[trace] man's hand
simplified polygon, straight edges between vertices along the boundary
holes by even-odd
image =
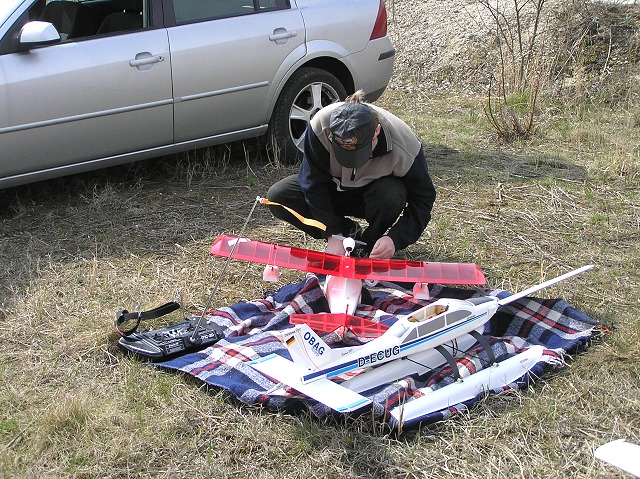
[[[392,239],[388,236],[384,236],[377,240],[369,256],[370,258],[375,259],[389,259],[393,257],[395,253],[395,246]]]
[[[330,254],[341,255],[341,256],[345,255],[345,250],[343,246],[343,241],[332,236],[328,238],[327,245],[325,249],[325,252]]]

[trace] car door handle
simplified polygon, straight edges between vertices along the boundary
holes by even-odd
[[[164,55],[142,56],[146,54],[140,54],[136,56],[136,59],[130,60],[129,64],[133,67],[138,67],[143,65],[147,65],[156,63],[164,61]]]
[[[283,28],[279,28],[275,30],[274,29],[274,33],[269,35],[269,40],[272,41],[276,42],[297,36],[297,31],[295,30],[290,31],[286,30]]]

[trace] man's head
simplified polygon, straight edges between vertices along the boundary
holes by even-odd
[[[330,128],[332,136],[332,148],[337,160],[345,168],[358,168],[365,164],[371,156],[373,139],[375,138],[378,122],[375,114],[368,105],[361,103],[351,103],[347,102],[335,108],[330,116]]]

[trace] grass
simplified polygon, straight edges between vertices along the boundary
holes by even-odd
[[[223,161],[169,158],[2,191],[0,234],[1,287],[0,374],[0,477],[236,477],[424,477],[623,477],[592,457],[596,446],[621,436],[638,443],[640,331],[637,321],[640,259],[637,248],[640,224],[637,169],[620,168],[639,162],[630,122],[619,121],[627,110],[595,110],[549,130],[528,144],[496,146],[479,116],[473,129],[468,125],[473,105],[463,98],[441,96],[417,106],[406,115],[424,140],[439,195],[432,223],[421,240],[402,254],[409,258],[476,261],[486,272],[491,286],[517,290],[586,263],[595,263],[598,269],[545,291],[547,297],[565,297],[570,304],[615,329],[562,369],[522,393],[487,399],[463,416],[428,427],[414,429],[397,436],[367,419],[325,424],[301,414],[272,413],[244,405],[220,390],[207,390],[190,378],[162,371],[122,356],[115,346],[111,323],[118,308],[150,307],[181,296],[187,311],[196,312],[205,302],[223,264],[208,257],[208,245],[219,232],[237,232],[256,195],[263,194],[271,183],[294,170],[236,155]],[[261,268],[233,261],[213,306],[229,305],[242,298],[262,297]],[[266,209],[256,209],[246,235],[318,248],[319,244],[272,220]],[[389,90],[382,101],[402,115],[406,99]],[[592,116],[608,116],[611,126],[593,125]],[[299,279],[300,272],[286,271],[282,284]],[[582,131],[580,146],[564,138]],[[602,167],[613,159],[620,164]]]
[[[438,424],[394,434],[369,418],[321,423],[303,414],[273,413],[245,405],[221,390],[208,389],[189,377],[162,371],[123,356],[114,345],[113,320],[118,309],[148,308],[179,297],[189,313],[203,308],[223,264],[207,255],[211,240],[221,232],[237,233],[257,195],[263,195],[273,182],[296,170],[269,162],[258,146],[248,142],[0,191],[0,415],[0,478],[252,477],[257,478],[466,477],[622,478],[623,474],[593,458],[596,447],[621,436],[640,445],[640,325],[638,321],[640,281],[640,152],[637,145],[639,100],[636,92],[622,102],[548,98],[541,102],[540,128],[528,142],[498,145],[482,112],[481,99],[460,93],[413,95],[391,87],[379,102],[407,120],[423,140],[438,193],[433,220],[421,240],[401,254],[410,259],[477,262],[484,270],[491,286],[515,291],[588,263],[597,264],[595,270],[544,291],[545,297],[564,297],[570,304],[612,328],[585,353],[570,358],[568,367],[548,375],[523,392],[487,398],[466,414]],[[243,298],[262,297],[261,267],[233,261],[212,306],[230,305]],[[275,221],[262,207],[256,209],[246,235],[319,249],[322,245]],[[284,270],[280,285],[300,279],[302,273]]]

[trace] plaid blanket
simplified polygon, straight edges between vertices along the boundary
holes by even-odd
[[[290,314],[326,312],[329,308],[320,285],[321,278],[309,273],[306,279],[296,284],[288,285],[262,299],[245,301],[207,313],[206,318],[224,327],[226,337],[210,348],[156,364],[161,367],[185,372],[212,386],[223,388],[246,404],[260,405],[273,410],[295,410],[304,405],[318,418],[325,419],[338,414],[323,404],[303,396],[288,388],[281,389],[271,380],[245,363],[275,353],[290,359],[287,349],[278,338],[278,331],[291,327],[289,320]],[[545,353],[523,381],[512,384],[510,388],[523,387],[552,368],[564,366],[565,353],[585,350],[598,324],[560,299],[539,299],[527,297],[501,308],[486,325],[485,333],[498,362],[537,344],[544,346]],[[381,283],[363,291],[363,303],[358,306],[356,315],[388,325],[392,324],[398,315],[410,313],[439,298],[466,298],[483,295],[505,297],[510,294],[501,290],[478,290],[453,288],[436,285],[431,287],[432,300],[415,300],[407,284]],[[373,401],[373,415],[393,427],[399,426],[387,412],[399,403],[424,395],[427,389],[436,390],[455,381],[450,366],[446,365],[424,374],[409,376],[362,393]],[[456,362],[462,378],[491,364],[487,352],[477,344]],[[445,419],[471,405],[477,399],[421,418],[419,422],[430,423]],[[341,339],[335,332],[322,337],[329,345],[360,344],[368,340],[348,335]],[[406,421],[402,427],[411,427]],[[338,377],[338,382],[348,377]]]

